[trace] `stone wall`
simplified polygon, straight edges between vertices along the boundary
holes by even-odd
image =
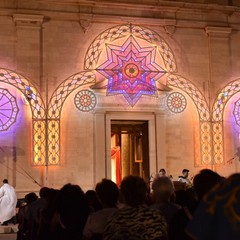
[[[59,142],[60,166],[34,166],[33,159],[34,144],[31,106],[24,99],[23,93],[13,83],[9,84],[0,79],[0,89],[7,89],[16,99],[19,109],[17,121],[6,131],[0,131],[0,164],[0,178],[7,177],[17,190],[20,197],[29,191],[38,191],[40,186],[46,185],[58,188],[67,182],[77,183],[85,190],[93,188],[96,182],[109,175],[110,156],[107,135],[109,128],[106,124],[107,117],[116,114],[128,114],[131,119],[137,118],[146,119],[152,124],[150,158],[150,171],[154,172],[163,167],[176,179],[181,173],[182,168],[189,168],[192,174],[196,174],[201,168],[208,167],[225,176],[239,170],[239,161],[236,152],[239,146],[239,128],[232,113],[236,102],[238,101],[237,86],[230,86],[231,98],[227,96],[222,101],[228,101],[225,107],[223,121],[219,121],[224,130],[220,135],[224,138],[223,161],[219,164],[215,164],[213,159],[209,165],[201,161],[204,149],[200,142],[201,134],[200,119],[196,104],[201,105],[195,95],[195,90],[202,94],[211,112],[212,106],[221,96],[222,89],[233,81],[237,83],[240,76],[239,55],[239,43],[240,33],[239,10],[237,1],[210,1],[184,1],[142,1],[138,4],[134,1],[81,1],[77,4],[67,1],[0,1],[0,68],[18,74],[29,81],[39,93],[45,105],[59,86],[78,73],[84,71],[85,57],[92,42],[105,31],[118,25],[130,24],[139,25],[156,33],[168,44],[176,61],[176,76],[180,76],[189,84],[181,89],[172,85],[172,91],[178,92],[185,96],[187,103],[186,109],[178,114],[172,113],[166,106],[167,96],[162,93],[158,99],[145,96],[141,98],[135,106],[131,107],[122,96],[106,96],[106,89],[94,90],[98,102],[95,109],[89,113],[79,112],[74,103],[74,98],[80,89],[91,89],[89,83],[68,93],[63,103],[60,118],[60,135]],[[166,74],[161,82],[166,85],[168,81]],[[210,128],[211,136],[215,137],[216,130]],[[210,154],[214,155],[216,150],[213,145]],[[212,126],[211,120],[207,123]],[[234,157],[233,161],[227,161]]]

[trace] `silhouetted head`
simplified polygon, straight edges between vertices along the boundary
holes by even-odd
[[[47,198],[47,196],[50,190],[48,187],[42,187],[39,192],[40,199],[41,198]]]
[[[38,197],[37,197],[36,193],[32,192],[29,193],[25,195],[25,200],[27,204],[30,204],[36,200],[37,200]]]
[[[193,180],[193,185],[199,200],[201,200],[205,194],[209,192],[211,188],[215,186],[218,183],[222,181],[222,177],[217,173],[209,169],[203,169],[196,175],[195,176]]]
[[[98,197],[103,205],[112,206],[112,207],[116,206],[118,199],[119,195],[119,191],[117,185],[112,181],[108,179],[102,179],[102,181],[97,184],[95,189]]]
[[[135,207],[145,203],[147,194],[147,185],[143,178],[142,178],[138,176],[128,175],[130,176],[126,176],[122,181],[120,187],[120,191],[123,198],[124,203],[125,203],[130,206]]]
[[[152,184],[152,186],[154,202],[165,202],[170,200],[170,198],[174,193],[174,187],[173,183],[169,177],[166,176],[163,176],[155,178]]]
[[[90,208],[90,211],[93,212],[97,211],[101,209],[102,209],[102,204],[101,204],[99,199],[95,190],[87,190],[85,194],[88,204]]]
[[[162,176],[165,176],[166,174],[166,170],[163,168],[159,170],[159,174]]]
[[[82,230],[86,222],[89,213],[89,209],[87,201],[85,194],[79,185],[76,185],[68,183],[69,184],[64,185],[60,190],[57,201],[57,211],[59,212],[61,221],[62,223],[66,228],[67,229],[79,232],[79,237],[81,233],[82,235]]]
[[[8,179],[3,179],[3,183],[5,184],[6,182],[8,185]]]

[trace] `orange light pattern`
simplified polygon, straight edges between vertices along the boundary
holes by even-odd
[[[212,139],[211,138],[211,123],[209,122],[200,122],[200,127],[201,135],[200,133],[201,141],[201,154],[202,164],[206,164],[207,165],[212,164],[211,146]]]
[[[60,118],[62,108],[65,101],[68,96],[75,90],[81,86],[83,86],[89,84],[95,84],[95,75],[93,72],[87,71],[83,71],[81,72],[76,74],[72,76],[67,79],[56,89],[51,98],[48,105],[48,118],[51,119],[59,120]]]
[[[240,79],[231,82],[224,87],[217,96],[213,104],[210,112],[208,104],[203,94],[191,82],[176,74],[177,68],[173,53],[167,43],[156,33],[149,29],[129,24],[118,26],[108,29],[95,38],[95,39],[89,47],[84,59],[84,69],[91,71],[83,71],[68,78],[59,86],[53,94],[46,109],[45,105],[40,94],[29,80],[24,77],[6,69],[0,69],[0,81],[13,86],[26,95],[26,91],[32,96],[28,99],[32,114],[32,120],[33,152],[33,166],[56,165],[60,165],[60,120],[62,107],[66,99],[73,91],[82,86],[96,84],[94,69],[95,70],[100,56],[106,43],[110,43],[116,40],[127,37],[131,35],[137,38],[144,40],[153,45],[157,46],[164,63],[164,67],[169,75],[167,77],[167,85],[178,88],[187,94],[193,101],[199,114],[201,154],[202,164],[220,164],[224,163],[223,152],[224,154],[223,131],[223,115],[226,104],[232,96],[240,91]]]
[[[211,133],[210,116],[208,107],[207,102],[204,96],[191,82],[180,76],[175,74],[176,75],[172,75],[168,76],[167,81],[167,85],[171,87],[175,87],[180,89],[189,95],[189,96],[193,101],[197,109],[199,115],[200,133],[201,158],[202,165],[203,164],[208,164],[212,163],[211,146]]]
[[[95,83],[95,74],[91,72],[87,71],[83,71],[79,73],[72,76],[64,81],[56,90],[53,94],[49,102],[48,109],[48,134],[47,132],[48,138],[48,160],[47,165],[58,165],[61,163],[60,160],[60,123],[61,111],[64,103],[66,99],[73,91],[82,86]]]
[[[41,166],[46,164],[46,131],[45,133],[46,128],[46,124],[45,120],[33,120],[33,161],[33,165],[36,166]]]
[[[213,129],[212,133],[213,137],[213,145],[214,159],[214,163],[216,164],[220,164],[224,163],[223,152],[223,126],[222,122],[215,122],[217,123],[213,123]]]
[[[60,140],[59,136],[60,132],[60,120],[49,120],[48,123],[48,160],[47,164],[50,165],[59,165],[60,163],[60,143],[59,145]]]

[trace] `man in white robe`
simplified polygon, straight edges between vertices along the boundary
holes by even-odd
[[[8,180],[6,179],[3,180],[3,185],[0,189],[0,223],[2,224],[7,221],[9,220],[16,215],[16,211],[17,197],[15,190],[12,186],[8,184]]]

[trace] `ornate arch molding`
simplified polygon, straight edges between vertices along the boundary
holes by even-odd
[[[71,76],[60,84],[54,92],[51,97],[49,101],[48,107],[47,125],[48,127],[47,131],[48,141],[47,148],[48,146],[47,153],[47,162],[44,164],[53,165],[60,165],[60,120],[62,108],[65,101],[70,94],[78,88],[85,85],[90,84],[95,84],[95,73],[88,71],[83,71],[78,73]]]
[[[212,162],[211,149],[211,137],[210,132],[211,128],[210,119],[210,115],[208,105],[206,100],[204,96],[198,89],[195,85],[181,76],[175,74],[173,75],[169,75],[167,78],[167,85],[171,87],[171,86],[180,89],[186,93],[192,100],[196,107],[199,116],[200,132],[201,159],[203,164],[209,164]]]
[[[89,84],[96,84],[95,74],[95,70],[99,59],[105,44],[110,43],[114,41],[131,35],[135,37],[146,41],[157,46],[164,63],[166,69],[170,75],[167,78],[167,86],[173,86],[182,90],[187,94],[188,94],[193,101],[197,109],[199,115],[200,133],[201,158],[203,164],[208,164],[212,163],[212,141],[210,131],[211,133],[211,125],[209,109],[208,105],[202,93],[189,81],[182,77],[177,75],[173,75],[173,73],[177,72],[177,65],[173,53],[167,43],[156,33],[149,29],[134,25],[130,24],[126,25],[119,25],[108,29],[96,37],[89,47],[84,59],[84,69],[90,71],[84,71],[70,77],[63,82],[59,86],[53,94],[50,100],[47,108],[48,110],[47,121],[48,131],[47,136],[48,134],[47,164],[52,165],[60,164],[60,146],[59,142],[60,130],[60,120],[62,107],[66,99],[73,91],[82,86]]]
[[[164,39],[159,36],[159,34],[145,27],[140,26],[138,25],[129,24],[125,25],[120,25],[110,28],[106,30],[102,33],[97,36],[91,44],[88,49],[84,59],[84,69],[92,70],[96,68],[97,63],[106,43],[110,43],[114,41],[131,35],[137,38],[147,41],[147,42],[157,46],[160,54],[162,58],[166,69],[170,72],[177,72],[177,67],[173,52]]]
[[[157,46],[160,54],[162,58],[166,69],[170,72],[176,72],[176,62],[173,53],[168,45],[158,34],[154,32],[149,29],[134,25],[129,24],[127,25],[120,25],[110,28],[106,30],[96,37],[89,47],[85,56],[84,61],[84,67],[85,71],[73,75],[60,84],[53,94],[48,104],[47,111],[48,112],[47,119],[48,123],[47,124],[48,128],[47,131],[48,141],[47,148],[47,163],[44,164],[53,165],[60,164],[60,123],[61,111],[64,103],[67,97],[75,90],[79,87],[89,84],[96,84],[95,69],[97,63],[106,43],[110,43],[114,41],[131,35],[135,37],[146,41],[152,44]]]
[[[221,90],[220,91],[214,101],[212,109],[212,125],[213,133],[212,131],[213,137],[212,135],[213,141],[213,146],[214,162],[219,164],[224,163],[224,155],[223,157],[224,150],[223,129],[223,114],[227,103],[234,95],[240,91],[240,79],[237,79],[229,83]]]
[[[45,161],[46,153],[46,115],[46,110],[44,102],[39,92],[36,87],[32,84],[30,80],[19,74],[8,69],[0,68],[0,82],[3,82],[12,86],[19,90],[28,100],[30,108],[31,108],[33,124],[33,159],[34,157],[33,165],[41,163]]]

